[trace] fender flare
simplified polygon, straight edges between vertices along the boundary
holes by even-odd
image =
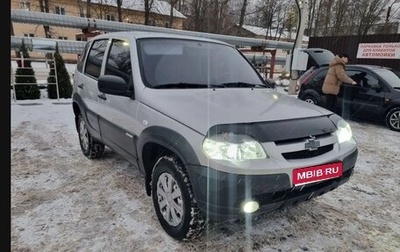
[[[190,144],[188,140],[179,133],[173,130],[163,127],[157,126],[153,126],[144,130],[140,135],[137,142],[137,151],[139,162],[139,167],[145,174],[146,193],[150,196],[151,188],[151,176],[153,167],[146,167],[145,163],[147,158],[156,155],[160,155],[162,154],[148,153],[144,153],[144,148],[145,150],[147,144],[155,144],[160,146],[174,153],[182,162],[185,168],[187,164],[195,165],[199,165],[199,161],[195,152]],[[186,169],[190,180],[193,181],[189,170]],[[153,160],[154,162],[157,160]]]

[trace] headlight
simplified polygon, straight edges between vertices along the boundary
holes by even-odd
[[[344,120],[342,119],[338,121],[337,125],[338,129],[336,133],[338,140],[339,144],[340,143],[346,142],[352,139],[352,131],[350,125]]]
[[[256,159],[263,159],[267,157],[260,143],[256,141],[249,136],[245,135],[240,135],[232,133],[223,133],[225,134],[216,135],[209,138],[205,138],[203,142],[203,149],[207,156],[212,159],[234,161],[239,162],[247,160]]]

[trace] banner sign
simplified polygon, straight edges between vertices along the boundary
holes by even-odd
[[[393,42],[389,43],[360,43],[358,49],[357,54],[357,58],[370,59],[400,59],[400,42]]]

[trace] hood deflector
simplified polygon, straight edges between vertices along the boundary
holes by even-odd
[[[231,133],[248,135],[261,142],[270,142],[290,140],[298,139],[311,136],[315,136],[335,132],[336,128],[333,122],[328,117],[324,116],[323,117],[307,118],[295,119],[279,121],[263,122],[249,123],[216,125],[210,128],[208,132],[208,136],[212,136],[224,133]]]

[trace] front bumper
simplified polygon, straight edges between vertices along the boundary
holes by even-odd
[[[352,175],[358,155],[357,149],[343,160],[343,175],[338,178],[327,180],[306,185],[299,187],[293,187],[287,174],[259,175],[242,175],[223,172],[202,166],[188,166],[187,168],[190,175],[195,196],[200,209],[209,219],[235,219],[244,214],[241,208],[241,204],[248,200],[254,200],[258,202],[261,207],[253,214],[259,214],[276,210],[283,207],[296,204],[300,202],[305,201],[335,189],[339,186],[347,182]]]

